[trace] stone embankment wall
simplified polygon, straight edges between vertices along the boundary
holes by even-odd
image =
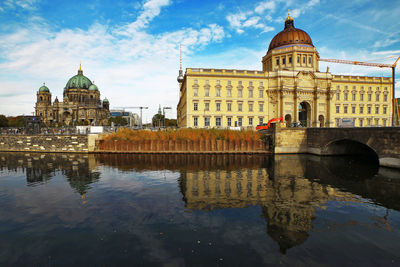
[[[96,152],[115,153],[191,153],[264,153],[268,152],[264,141],[250,141],[242,140],[238,141],[216,140],[199,140],[195,141],[187,140],[151,140],[135,141],[113,140],[96,140]]]
[[[306,128],[283,128],[278,131],[275,134],[274,152],[278,154],[291,153],[307,153],[308,151],[307,135]]]
[[[19,135],[0,135],[0,151],[17,151],[40,152],[65,152],[84,153],[88,153],[89,149],[88,135]]]

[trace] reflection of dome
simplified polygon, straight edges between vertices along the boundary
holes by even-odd
[[[83,75],[83,70],[82,72],[81,66],[78,71],[78,74],[69,79],[69,80],[66,85],[65,89],[89,89],[89,88],[92,84],[92,82],[87,77]]]
[[[98,91],[98,87],[93,83],[89,86],[88,90],[89,88],[89,91]]]
[[[294,22],[293,18],[291,18],[290,13],[285,21],[285,26],[284,30],[280,32],[276,35],[275,36],[270,43],[268,50],[268,51],[273,49],[279,47],[287,45],[300,44],[313,46],[312,40],[311,39],[309,35],[304,31],[300,29],[295,28],[294,26]]]
[[[39,89],[39,92],[50,92],[49,88],[47,86],[46,87],[44,83],[43,86],[42,85]]]

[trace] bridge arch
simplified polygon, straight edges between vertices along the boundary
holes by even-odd
[[[323,155],[360,155],[364,157],[367,157],[379,163],[379,156],[375,149],[359,141],[351,139],[343,138],[345,139],[340,139],[331,141],[324,146],[321,151]]]

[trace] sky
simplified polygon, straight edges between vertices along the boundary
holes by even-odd
[[[76,74],[81,61],[83,73],[97,85],[103,98],[109,98],[111,108],[133,106],[148,106],[148,110],[143,110],[143,121],[147,123],[160,107],[173,107],[166,111],[166,118],[176,118],[176,109],[179,99],[179,89],[176,79],[179,68],[179,45],[182,45],[183,67],[218,68],[262,70],[261,59],[266,53],[271,39],[283,29],[289,8],[296,27],[306,31],[310,36],[321,57],[385,63],[393,63],[396,55],[400,55],[400,0],[393,1],[357,0],[307,0],[303,1],[283,0],[252,1],[228,0],[215,1],[211,0],[147,0],[139,1],[117,0],[88,0],[84,1],[70,0],[0,0],[0,114],[11,115],[32,114],[36,100],[36,92],[44,82],[54,97],[62,98],[62,92],[69,78]],[[320,70],[325,71],[328,64],[332,74],[391,76],[391,70],[320,62]],[[400,98],[400,83],[396,82],[396,95]]]

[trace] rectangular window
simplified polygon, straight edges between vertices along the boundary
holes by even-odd
[[[210,117],[204,117],[204,125],[205,127],[209,127],[210,125]]]
[[[230,97],[232,96],[232,91],[233,90],[229,89],[227,91],[227,96]]]
[[[259,106],[259,111],[262,112],[263,112],[263,103],[260,103]]]
[[[300,56],[298,56],[297,59],[297,63],[300,63]]]
[[[381,120],[383,121],[383,126],[387,126],[387,120],[385,119]]]
[[[196,128],[198,125],[198,117],[194,117],[194,122],[193,124]]]
[[[217,104],[216,102],[216,110],[219,111],[220,111],[221,105],[222,104],[218,102]]]
[[[251,88],[249,91],[249,98],[252,98],[253,96],[253,91]]]
[[[363,114],[363,106],[360,106],[360,114]]]
[[[387,102],[387,98],[388,99],[386,94],[385,96],[384,94],[384,101]]]
[[[282,60],[282,64],[285,65],[286,63],[286,58],[283,58]]]
[[[376,112],[374,113],[379,114],[379,106],[376,106]]]
[[[249,112],[253,112],[253,104],[251,103],[249,103]]]
[[[219,97],[221,96],[221,90],[222,89],[218,88],[216,90],[216,96]]]
[[[249,126],[252,126],[253,124],[253,118],[251,117],[249,117]]]
[[[344,100],[347,101],[348,99],[348,93],[345,93],[344,96]]]
[[[242,89],[238,89],[238,97],[242,97]]]
[[[368,114],[371,114],[371,107],[369,105],[368,109],[367,113],[368,111]]]
[[[368,117],[367,122],[368,126],[371,126],[371,119],[369,118]]]
[[[375,125],[378,126],[379,124],[379,119],[375,119]]]
[[[259,98],[263,98],[263,90],[259,90]]]
[[[238,119],[238,126],[241,127],[242,125],[242,119],[240,116]]]
[[[209,102],[206,102],[205,105],[204,111],[205,109],[205,111],[209,111]]]
[[[194,111],[197,111],[198,109],[198,104],[196,101],[194,104]]]
[[[293,63],[292,62],[292,57],[289,57],[289,64]]]
[[[238,111],[242,111],[242,103],[238,103]]]
[[[363,125],[363,119],[359,119],[360,125],[361,128]]]
[[[205,96],[208,97],[209,95],[209,88],[205,88]]]
[[[227,103],[227,109],[228,111],[232,111],[232,103]]]
[[[279,59],[276,59],[276,65],[279,65]]]
[[[307,63],[306,62],[306,57],[304,55],[303,60],[303,64]]]
[[[336,106],[336,112],[337,114],[340,113],[340,106]]]
[[[376,101],[380,101],[379,98],[380,100],[380,95],[378,94],[376,94]]]
[[[352,106],[352,113],[355,114],[356,112],[356,107],[354,106]]]
[[[193,96],[198,96],[198,88],[194,88],[193,91]]]
[[[339,91],[336,95],[336,100],[340,100],[340,93]]]
[[[360,94],[360,101],[364,101],[364,94]]]
[[[307,63],[311,64],[311,57],[309,57],[309,62]]]
[[[352,101],[356,101],[356,94],[354,92],[352,95]]]
[[[346,106],[344,106],[344,113],[347,113],[348,109],[348,107]]]
[[[232,119],[233,118],[229,117],[227,119],[227,126],[230,126],[228,127],[232,126]]]
[[[263,118],[261,116],[259,119],[259,125],[262,125],[263,123]]]
[[[387,114],[387,107],[383,107],[383,113],[386,114]]]
[[[221,126],[221,119],[222,118],[218,117],[216,119],[216,126],[219,127]]]
[[[368,101],[372,101],[372,94],[368,94]]]

